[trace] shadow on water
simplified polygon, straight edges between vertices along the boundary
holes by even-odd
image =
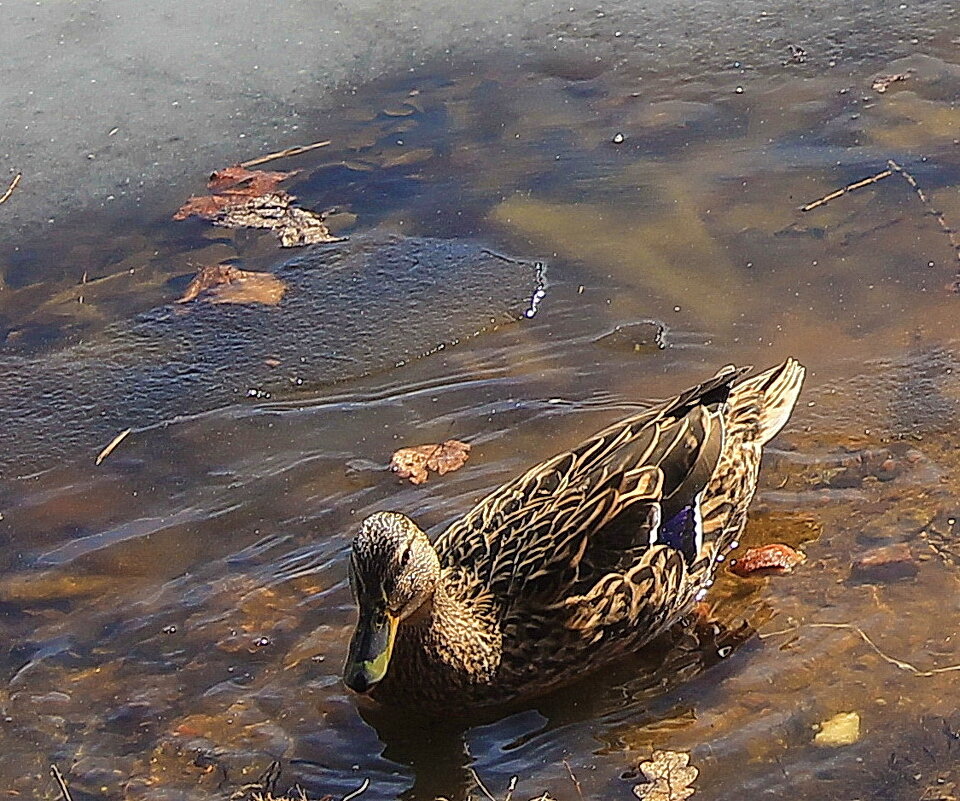
[[[755,793],[795,799],[929,799],[956,795],[956,720],[943,701],[953,696],[959,663],[957,427],[960,407],[955,247],[929,209],[960,226],[957,53],[939,29],[915,46],[891,29],[867,34],[851,20],[848,51],[838,37],[803,41],[808,59],[785,47],[718,64],[675,43],[659,62],[622,52],[607,63],[567,52],[424,69],[350,93],[325,133],[335,144],[282,166],[302,169],[290,186],[305,207],[332,209],[350,240],[305,271],[303,255],[288,260],[268,235],[162,222],[174,209],[86,230],[79,224],[5,254],[0,304],[0,360],[6,381],[3,459],[13,466],[0,485],[1,782],[13,794],[40,796],[50,761],[61,765],[78,797],[225,796],[279,758],[284,782],[341,798],[369,779],[368,799],[478,796],[472,769],[499,798],[518,776],[514,797],[577,798],[569,768],[585,797],[631,797],[639,762],[660,748],[687,752],[700,772],[696,796],[717,801]],[[434,534],[496,484],[636,408],[641,398],[670,395],[730,362],[767,365],[794,354],[811,369],[801,405],[768,454],[744,543],[785,542],[806,551],[808,562],[789,577],[720,577],[706,619],[675,630],[637,658],[528,705],[476,720],[431,722],[360,707],[338,681],[354,614],[343,557],[360,519],[376,509],[403,509]],[[314,286],[317,302],[283,309],[172,306],[196,264],[225,262],[285,275],[291,287]],[[398,481],[386,467],[396,447],[456,437],[473,445],[466,467],[418,487]],[[915,177],[930,204],[902,179],[886,178],[803,214],[798,206],[882,169],[892,157]],[[537,315],[525,317],[538,258],[548,260],[549,288]],[[855,714],[860,727],[840,745],[816,738],[837,716]],[[135,429],[101,466],[92,464],[98,448],[126,426]],[[600,42],[609,19],[598,14],[573,40]],[[438,254],[425,273],[421,256],[383,261],[385,240],[397,251]],[[758,14],[753,22],[780,42],[779,22]],[[877,73],[909,76],[877,91]]]
[[[647,730],[651,747],[655,745],[658,733],[691,719],[692,709],[681,700],[684,692],[696,693],[699,681],[719,682],[726,671],[718,665],[728,659],[756,633],[748,623],[742,621],[734,631],[716,620],[687,620],[623,665],[605,670],[602,677],[589,677],[532,703],[512,705],[480,714],[452,710],[444,720],[420,716],[408,710],[401,713],[362,702],[358,705],[364,721],[374,728],[384,748],[381,757],[409,769],[415,778],[414,785],[401,796],[412,801],[425,801],[442,796],[457,801],[477,793],[478,778],[474,766],[484,763],[486,781],[509,784],[515,776],[508,771],[531,758],[526,752],[534,748],[540,759],[562,765],[567,756],[564,732],[586,721],[602,720],[610,747],[616,748],[619,728]],[[700,675],[710,670],[710,678]]]

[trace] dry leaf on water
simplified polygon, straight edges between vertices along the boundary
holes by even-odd
[[[682,801],[694,794],[695,790],[690,786],[698,777],[698,768],[689,765],[689,753],[666,751],[655,751],[650,761],[641,762],[640,769],[647,781],[634,787],[634,794],[643,801]]]
[[[177,302],[185,303],[198,298],[209,303],[225,303],[244,304],[259,303],[267,305],[278,305],[286,290],[286,285],[272,273],[245,271],[229,265],[219,264],[202,267]]]
[[[428,477],[428,471],[434,471],[441,475],[459,469],[468,459],[471,446],[458,440],[448,440],[440,444],[429,444],[399,449],[392,455],[390,468],[402,478],[407,478],[414,484],[424,483]]]
[[[320,243],[341,241],[340,237],[332,237],[320,214],[291,205],[294,197],[281,190],[258,197],[250,198],[240,204],[228,207],[219,212],[213,222],[222,227],[239,227],[271,229],[275,231],[283,247],[288,247]]]
[[[237,165],[213,172],[208,181],[208,187],[214,194],[203,196],[192,196],[174,215],[174,220],[181,220],[191,216],[197,216],[214,221],[220,213],[230,208],[243,205],[250,199],[279,192],[278,185],[283,181],[295,175],[296,172],[251,171]]]
[[[208,188],[213,191],[218,192],[230,191],[236,193],[244,192],[249,196],[256,196],[275,191],[281,182],[298,174],[299,171],[281,171],[249,170],[240,165],[235,165],[213,172],[208,180]]]
[[[767,571],[777,573],[789,573],[796,566],[806,561],[806,555],[784,544],[769,544],[764,546],[746,549],[741,556],[731,562],[730,567],[731,572],[742,577],[747,576],[758,571]]]
[[[293,206],[294,196],[277,188],[279,183],[297,173],[290,172],[250,171],[238,165],[212,173],[207,185],[215,194],[191,197],[173,216],[176,221],[192,216],[198,216],[222,227],[241,227],[275,230],[283,248],[341,240],[331,235],[320,214]]]

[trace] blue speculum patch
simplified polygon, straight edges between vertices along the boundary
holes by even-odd
[[[699,504],[700,496],[696,496],[691,504],[684,506],[681,510],[668,520],[661,524],[657,537],[657,541],[670,546],[681,552],[689,564],[694,560],[702,545],[703,535],[702,517]]]

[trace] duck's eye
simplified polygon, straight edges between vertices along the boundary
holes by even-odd
[[[411,549],[408,545],[401,554],[399,562],[401,568],[405,568],[407,565],[411,556]]]

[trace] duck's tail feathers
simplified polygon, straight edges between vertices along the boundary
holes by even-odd
[[[781,364],[769,369],[734,386],[729,401],[732,407],[756,404],[758,432],[757,439],[761,445],[765,444],[778,434],[790,417],[798,398],[805,375],[805,369],[796,359],[790,358]]]

